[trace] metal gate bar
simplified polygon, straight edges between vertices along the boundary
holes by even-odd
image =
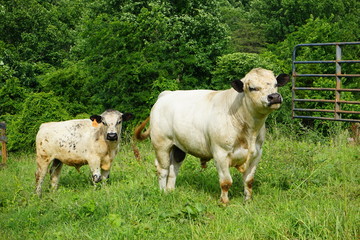
[[[360,111],[349,111],[341,110],[341,104],[360,104],[360,101],[349,101],[341,100],[341,92],[360,92],[360,89],[344,89],[341,85],[341,77],[360,77],[360,74],[343,74],[341,71],[341,63],[360,63],[360,60],[342,60],[342,51],[341,46],[346,45],[360,45],[360,42],[338,42],[336,43],[321,43],[303,44],[299,44],[294,47],[292,59],[292,118],[317,119],[339,121],[356,122],[360,122],[360,119],[346,119],[342,118],[341,114],[360,114]],[[336,60],[326,60],[304,61],[296,61],[296,55],[298,48],[305,47],[324,46],[335,46],[336,54]],[[296,81],[298,77],[335,77],[335,88],[307,87],[296,87]],[[333,74],[300,74],[296,72],[296,65],[299,64],[336,64],[336,72]],[[335,94],[335,100],[315,99],[300,99],[296,98],[295,91],[303,91],[301,90],[320,91],[333,91]],[[314,109],[298,108],[295,106],[296,102],[307,102],[334,103],[334,110],[326,109]],[[324,117],[320,117],[297,115],[296,112],[315,112],[334,113],[334,118]]]

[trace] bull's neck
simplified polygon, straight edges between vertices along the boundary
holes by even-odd
[[[239,93],[232,94],[232,98],[230,104],[230,114],[232,118],[232,121],[235,126],[240,126],[247,125],[249,129],[251,129],[254,133],[258,133],[264,125],[267,118],[268,114],[263,114],[258,112],[253,108],[251,108],[251,104],[248,99],[244,97],[244,94]]]

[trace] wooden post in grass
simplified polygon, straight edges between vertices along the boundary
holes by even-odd
[[[6,144],[7,140],[6,135],[6,123],[2,122],[0,124],[0,140],[2,147],[1,146],[1,151],[2,161],[1,166],[5,166],[7,161],[7,155]]]

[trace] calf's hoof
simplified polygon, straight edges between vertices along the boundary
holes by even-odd
[[[94,174],[92,177],[94,183],[97,183],[101,181],[102,179],[101,175]]]

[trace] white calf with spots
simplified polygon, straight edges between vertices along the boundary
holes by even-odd
[[[50,163],[53,163],[50,171],[50,175],[52,188],[56,189],[58,185],[60,173],[63,164],[76,167],[77,169],[84,165],[88,164],[92,173],[93,182],[95,183],[108,178],[113,159],[119,151],[122,122],[133,118],[132,113],[122,113],[118,111],[109,109],[100,115],[93,115],[88,119],[72,120],[60,122],[54,122],[44,123],[41,125],[36,137],[37,170],[36,171],[36,192],[40,197],[43,180],[48,170]]]
[[[203,167],[207,166],[206,162],[213,158],[218,172],[221,191],[221,201],[225,203],[229,202],[228,191],[233,182],[230,174],[229,167],[236,167],[243,175],[245,201],[252,197],[252,185],[256,168],[262,154],[262,146],[265,136],[265,120],[272,111],[280,107],[282,100],[281,95],[277,92],[277,88],[286,84],[289,80],[289,75],[281,74],[276,78],[271,70],[257,68],[252,70],[243,79],[232,82],[232,89],[222,91],[202,90],[180,91],[166,91],[161,93],[151,111],[150,117],[135,130],[135,137],[140,140],[145,139],[150,133],[151,141],[155,150],[156,157],[155,162],[159,178],[160,189],[169,190],[174,189],[177,175],[182,162],[187,153],[200,158]],[[146,132],[142,132],[148,120],[150,120],[150,127]]]

